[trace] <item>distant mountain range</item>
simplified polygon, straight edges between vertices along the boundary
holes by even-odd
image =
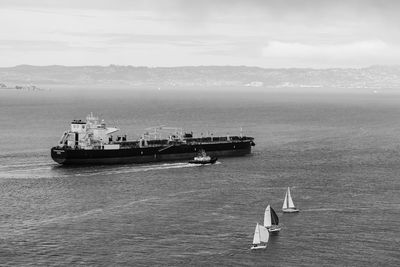
[[[400,66],[373,66],[365,68],[342,68],[320,69],[297,68],[281,69],[268,69],[256,67],[236,66],[205,66],[183,67],[141,67],[112,65],[108,66],[80,66],[72,67],[55,65],[51,66],[40,66],[21,65],[14,67],[0,68],[0,82],[10,89],[16,85],[33,85],[41,87],[82,85],[115,86],[119,85],[137,87],[179,87],[202,86],[237,86],[282,88],[283,87],[311,87],[348,88],[400,88]]]

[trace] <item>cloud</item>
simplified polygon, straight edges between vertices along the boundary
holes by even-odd
[[[68,42],[59,41],[39,40],[0,40],[0,49],[5,50],[9,49],[10,50],[33,51],[37,51],[50,50],[48,49],[62,51],[69,48],[69,46]]]
[[[0,41],[2,64],[48,64],[71,64],[71,57],[75,60],[72,64],[110,64],[173,65],[180,64],[189,65],[204,64],[212,65],[247,64],[265,67],[320,66],[350,66],[399,63],[400,45],[400,16],[396,13],[400,8],[400,1],[348,0],[329,1],[325,0],[163,0],[74,0],[65,1],[44,0],[1,0],[0,5],[0,24],[8,26],[0,28]]]
[[[328,67],[341,66],[349,66],[356,67],[375,64],[395,64],[399,62],[400,58],[400,47],[398,46],[386,43],[380,40],[372,40],[368,41],[362,41],[349,43],[335,44],[307,44],[295,42],[289,42],[271,41],[268,45],[264,47],[262,53],[265,58],[276,61],[288,62],[292,62],[292,67],[302,67],[311,65]]]

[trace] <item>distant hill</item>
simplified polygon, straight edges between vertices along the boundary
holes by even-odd
[[[286,69],[266,69],[257,67],[235,66],[206,66],[184,67],[157,67],[153,68],[145,67],[123,66],[112,65],[108,66],[80,66],[72,67],[53,65],[55,66],[40,66],[20,65],[15,67],[0,68],[0,83],[9,85],[22,84],[34,84],[38,86],[47,85],[94,85],[114,86],[121,85],[134,87],[139,86],[173,87],[208,86],[238,86],[261,87],[319,87],[342,88],[400,88],[400,66],[373,66],[366,68],[343,68],[321,69],[294,68]]]

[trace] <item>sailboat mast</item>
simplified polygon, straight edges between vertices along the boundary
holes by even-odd
[[[286,197],[286,208],[290,207],[289,206],[289,202],[290,190],[288,186]]]

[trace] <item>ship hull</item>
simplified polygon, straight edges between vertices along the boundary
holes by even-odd
[[[243,156],[251,153],[251,146],[255,144],[251,141],[244,141],[242,142],[231,142],[211,144],[213,143],[190,145],[185,144],[170,146],[147,147],[139,148],[132,148],[109,150],[95,150],[73,149],[54,147],[51,150],[51,156],[54,161],[60,164],[67,165],[82,165],[105,164],[149,163],[154,162],[189,160],[194,158],[200,150],[205,150],[210,157],[228,157]]]

